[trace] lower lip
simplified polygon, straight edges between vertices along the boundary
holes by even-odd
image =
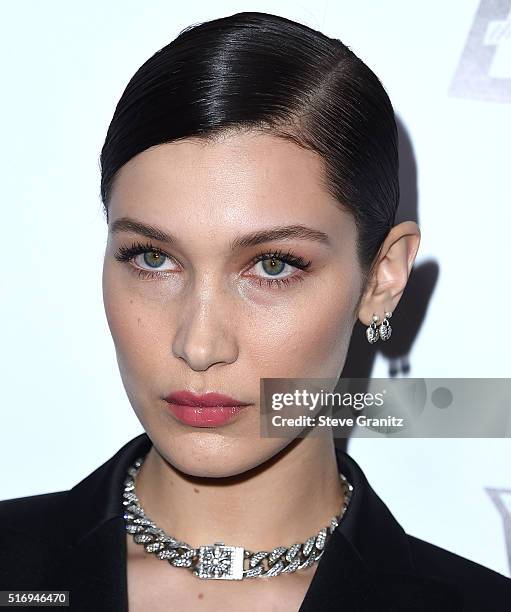
[[[247,406],[199,407],[185,405],[180,405],[172,403],[168,403],[170,410],[178,420],[187,425],[198,427],[215,427],[228,422]]]

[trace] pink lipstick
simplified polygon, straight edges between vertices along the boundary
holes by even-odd
[[[165,398],[169,405],[170,410],[178,420],[185,424],[197,427],[215,427],[223,424],[229,421],[245,407],[250,404],[219,393],[195,394],[188,391],[180,391],[171,394]]]

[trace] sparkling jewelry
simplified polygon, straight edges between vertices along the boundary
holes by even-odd
[[[392,331],[388,318],[389,320],[392,316],[392,312],[388,311],[390,312],[385,312],[385,316],[379,328],[379,337],[384,341],[389,339],[391,335]]]
[[[379,316],[375,313],[373,313],[372,321],[370,325],[366,329],[366,335],[368,342],[372,344],[378,341],[378,339],[385,341],[389,339],[391,335],[392,331],[389,321],[392,315],[392,311],[386,311],[384,319],[378,327],[378,323]]]
[[[195,575],[203,579],[217,579],[238,580],[246,578],[277,576],[281,573],[291,573],[308,567],[319,561],[332,534],[343,517],[351,499],[353,487],[342,473],[339,474],[345,495],[343,506],[340,514],[331,518],[329,527],[325,527],[302,543],[296,543],[289,547],[279,546],[270,551],[251,552],[240,546],[228,546],[221,542],[216,542],[212,545],[205,545],[195,548],[170,536],[146,515],[135,492],[135,480],[145,458],[139,458],[130,466],[124,485],[123,499],[125,527],[127,532],[132,534],[135,542],[144,545],[146,552],[155,554],[160,560],[167,560],[172,566],[188,568]]]
[[[373,314],[371,325],[367,327],[366,332],[366,336],[369,343],[376,343],[379,338],[379,334],[377,324],[379,318],[377,314]]]

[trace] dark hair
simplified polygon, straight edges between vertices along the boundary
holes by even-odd
[[[101,197],[108,221],[108,204],[116,172],[134,156],[152,146],[186,138],[214,139],[216,134],[232,130],[259,130],[290,140],[323,156],[325,170],[324,186],[354,217],[358,231],[358,258],[363,271],[368,272],[380,246],[394,222],[399,199],[397,131],[392,105],[379,79],[351,50],[340,41],[286,18],[260,12],[243,12],[190,26],[145,62],[131,78],[116,107],[101,153]]]

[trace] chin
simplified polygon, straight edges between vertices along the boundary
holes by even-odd
[[[276,454],[287,443],[281,439],[260,438],[257,433],[257,437],[236,437],[232,435],[228,437],[217,432],[200,428],[200,430],[175,436],[170,439],[164,440],[158,434],[155,438],[148,432],[153,441],[154,445],[161,457],[175,468],[188,475],[198,477],[224,478],[239,475],[259,466]]]

